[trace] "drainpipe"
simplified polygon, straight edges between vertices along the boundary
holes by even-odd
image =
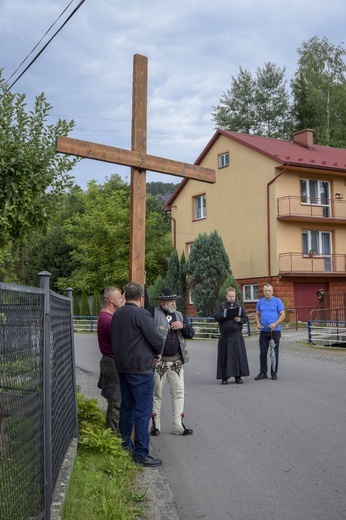
[[[271,240],[270,219],[270,214],[269,193],[269,189],[271,184],[275,182],[277,178],[278,178],[289,168],[289,164],[287,164],[285,168],[276,176],[270,181],[267,184],[267,244],[268,266],[268,280],[270,284],[271,282]]]

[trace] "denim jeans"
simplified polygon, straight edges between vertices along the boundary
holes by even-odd
[[[267,364],[267,359],[269,344],[271,337],[271,332],[265,332],[261,331],[259,340],[260,352],[260,371],[265,374],[267,374],[268,367]],[[271,373],[278,371],[279,355],[279,347],[281,335],[281,331],[274,331],[272,335],[274,341],[276,346],[275,346],[274,350],[276,357],[276,362],[275,371],[271,366]]]
[[[135,455],[145,458],[149,455],[149,425],[152,408],[153,392],[153,374],[129,374],[119,373],[120,380],[121,396],[120,419],[120,431],[124,446],[133,451]],[[131,437],[134,427],[134,444]]]

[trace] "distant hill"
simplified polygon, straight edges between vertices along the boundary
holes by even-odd
[[[146,190],[148,194],[151,194],[162,200],[163,199],[167,199],[166,195],[167,196],[171,195],[179,184],[171,183],[157,182],[153,181],[155,182],[150,182],[146,184]]]

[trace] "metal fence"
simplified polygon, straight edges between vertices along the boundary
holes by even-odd
[[[308,323],[308,337],[309,343],[316,345],[332,347],[339,347],[346,348],[346,321],[338,321],[316,320],[310,320]]]
[[[77,417],[72,315],[72,290],[66,298],[49,290],[49,273],[43,272],[40,276],[40,289],[0,283],[0,520],[49,520],[53,491],[58,479],[59,471],[71,442],[77,436]]]
[[[212,339],[216,339],[220,337],[219,325],[214,318],[202,317],[190,317],[189,320],[193,326],[195,331],[195,339],[207,340]],[[74,316],[73,320],[74,332],[79,333],[97,333],[97,316]],[[250,335],[254,327],[254,322],[252,323],[249,316],[250,322],[244,325],[243,329],[244,333]]]

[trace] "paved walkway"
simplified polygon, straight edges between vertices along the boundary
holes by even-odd
[[[179,520],[179,516],[177,510],[174,497],[171,490],[163,468],[143,468],[143,471],[138,471],[138,477],[137,484],[139,488],[147,490],[146,496],[147,500],[146,505],[147,517],[153,520]],[[326,351],[326,349],[321,350],[317,348],[305,349],[301,349],[301,342],[307,342],[307,333],[306,329],[294,330],[284,330],[282,332],[282,345],[294,355],[301,356],[306,356],[310,358],[322,358],[327,362],[338,362],[345,363],[345,356],[339,356],[337,351]],[[97,384],[96,376],[82,370],[76,368],[76,381],[81,391],[88,399],[95,398],[97,399],[101,408],[105,410],[106,402],[101,396]],[[252,349],[258,349],[258,333],[246,339],[247,348]],[[209,342],[215,344],[215,341]]]

